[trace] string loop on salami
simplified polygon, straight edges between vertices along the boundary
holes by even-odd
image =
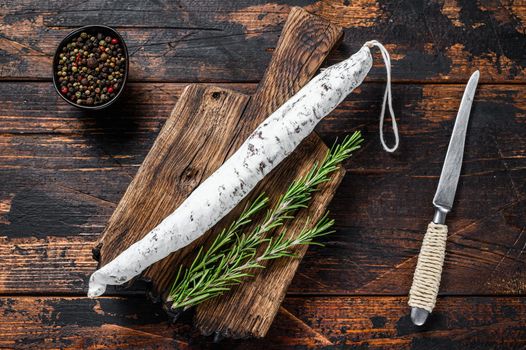
[[[372,40],[365,43],[365,46],[370,47],[368,48],[377,47],[380,51],[386,68],[387,78],[386,87],[383,99],[382,107],[380,117],[379,126],[380,140],[383,147],[385,151],[392,153],[398,148],[399,144],[399,133],[394,111],[392,105],[391,80],[391,63],[390,56],[386,48],[379,42],[375,40]],[[395,143],[393,147],[390,147],[386,144],[383,131],[385,115],[386,106],[387,104],[390,113],[393,132],[395,140]]]

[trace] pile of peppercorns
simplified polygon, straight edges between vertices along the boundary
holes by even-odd
[[[93,35],[83,32],[75,37],[61,49],[56,68],[56,76],[59,90],[62,95],[74,103],[86,106],[95,106],[105,104],[115,97],[122,87],[125,74],[126,61],[124,50],[117,38],[101,34]]]

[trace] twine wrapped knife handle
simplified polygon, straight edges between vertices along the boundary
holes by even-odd
[[[448,229],[447,225],[431,222],[428,226],[418,258],[416,269],[414,274],[413,281],[409,294],[409,300],[408,304],[412,307],[421,308],[431,313],[435,305],[440,284],[445,254],[446,244]]]

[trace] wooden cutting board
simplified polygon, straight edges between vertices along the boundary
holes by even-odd
[[[342,29],[299,8],[292,8],[268,68],[254,95],[250,96],[213,86],[191,85],[186,88],[108,223],[94,251],[94,255],[99,261],[99,266],[103,266],[132,244],[144,236],[180,205],[185,198],[205,179],[215,171],[242,143],[255,127],[311,79],[342,34]],[[256,278],[247,281],[223,296],[202,304],[196,309],[195,324],[204,333],[238,338],[252,336],[263,337],[270,326],[306,248],[297,249],[298,259],[280,259],[269,264],[265,270],[256,272]],[[160,296],[163,302],[180,264],[188,264],[195,255],[196,247],[209,244],[221,229],[232,221],[246,204],[263,190],[274,201],[293,180],[306,173],[316,161],[320,161],[329,149],[314,132],[299,146],[297,150],[267,176],[248,197],[211,230],[190,245],[158,262],[143,272],[141,277],[151,282],[153,296]],[[314,196],[309,208],[300,212],[297,219],[283,226],[290,235],[296,235],[307,217],[314,221],[323,214],[344,174],[343,169]]]

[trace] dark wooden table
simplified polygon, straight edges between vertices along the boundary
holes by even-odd
[[[190,82],[213,83],[246,92],[253,91],[270,58],[290,6],[298,5],[348,28],[341,46],[330,55],[329,65],[356,51],[366,40],[379,39],[392,52],[395,104],[402,137],[400,150],[392,156],[380,150],[377,122],[386,74],[378,59],[366,82],[316,129],[327,143],[358,128],[365,133],[365,145],[347,165],[348,172],[330,208],[338,226],[337,233],[324,239],[325,248],[313,247],[306,256],[267,338],[256,341],[227,341],[218,346],[227,349],[253,349],[323,347],[370,349],[398,348],[443,349],[522,348],[526,346],[526,26],[526,5],[523,1],[461,0],[410,1],[343,0],[333,1],[284,0],[118,1],[22,1],[6,0],[0,4],[0,348],[211,348],[211,339],[199,337],[186,320],[171,325],[160,309],[147,301],[138,288],[95,300],[86,299],[87,279],[97,264],[91,259],[91,248],[135,173],[185,85]],[[67,105],[54,93],[51,81],[51,58],[58,41],[73,28],[95,22],[117,27],[128,43],[131,56],[131,82],[122,103],[97,115],[82,112]],[[407,294],[424,230],[433,213],[431,202],[465,82],[474,69],[481,69],[481,80],[473,108],[462,175],[453,213],[448,218],[451,231],[439,301],[428,325],[418,329],[408,320]]]

